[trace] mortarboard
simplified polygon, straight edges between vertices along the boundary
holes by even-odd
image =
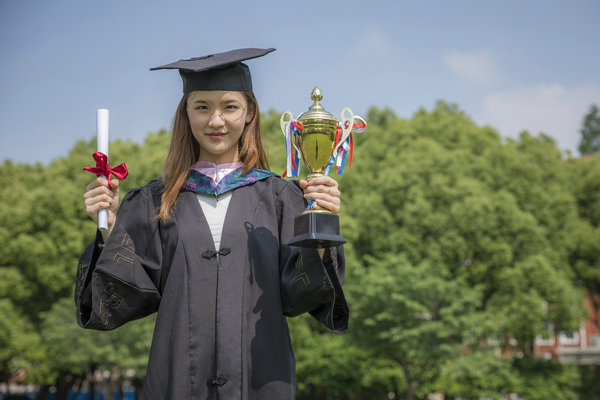
[[[183,92],[187,93],[198,90],[222,90],[243,91],[252,90],[252,83],[249,67],[240,61],[248,60],[263,56],[275,50],[274,48],[263,49],[255,48],[244,48],[221,53],[215,54],[183,60],[157,67],[152,68],[149,70],[170,69],[178,69],[183,81]]]

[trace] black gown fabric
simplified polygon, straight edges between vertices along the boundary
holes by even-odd
[[[301,214],[306,204],[298,184],[275,176],[233,190],[224,224],[220,249],[215,249],[209,227],[194,192],[180,191],[174,217],[164,223],[156,219],[162,188],[160,179],[129,192],[122,201],[114,228],[104,247],[99,233],[82,255],[78,266],[75,295],[78,323],[84,328],[110,330],[130,321],[158,311],[143,394],[143,399],[295,399],[295,363],[286,318],[308,312],[335,333],[345,333],[348,321],[348,307],[341,287],[345,266],[342,246],[326,249],[322,261],[315,249],[291,247],[286,245],[293,235],[293,218]]]

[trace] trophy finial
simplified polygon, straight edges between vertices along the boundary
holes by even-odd
[[[311,99],[312,99],[314,103],[313,104],[309,109],[310,111],[317,112],[326,112],[324,108],[320,103],[320,102],[323,98],[323,96],[321,90],[317,87],[315,87],[312,92],[311,95]]]
[[[313,104],[310,106],[308,111],[299,115],[298,117],[298,121],[301,122],[308,119],[315,120],[322,120],[335,121],[336,125],[337,121],[333,115],[326,111],[322,104],[319,102],[323,99],[323,95],[321,91],[318,87],[315,87],[311,94],[311,99],[313,100]]]
[[[323,98],[323,96],[321,90],[317,87],[315,87],[312,92],[311,95],[311,99],[315,102],[320,102]]]

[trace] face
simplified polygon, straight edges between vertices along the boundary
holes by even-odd
[[[234,91],[195,91],[188,94],[186,108],[192,132],[200,147],[199,160],[212,162],[218,164],[239,161],[238,148],[238,143],[245,127],[252,120],[253,114],[249,109],[247,101],[243,93]]]

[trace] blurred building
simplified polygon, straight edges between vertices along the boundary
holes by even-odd
[[[549,326],[549,331],[553,333],[550,338],[545,338],[537,337],[535,343],[535,355],[541,358],[550,358],[558,360],[565,363],[573,363],[583,365],[595,365],[600,366],[600,294],[590,295],[586,296],[586,307],[588,311],[588,317],[581,325],[579,331],[569,332],[554,332],[553,326]]]

